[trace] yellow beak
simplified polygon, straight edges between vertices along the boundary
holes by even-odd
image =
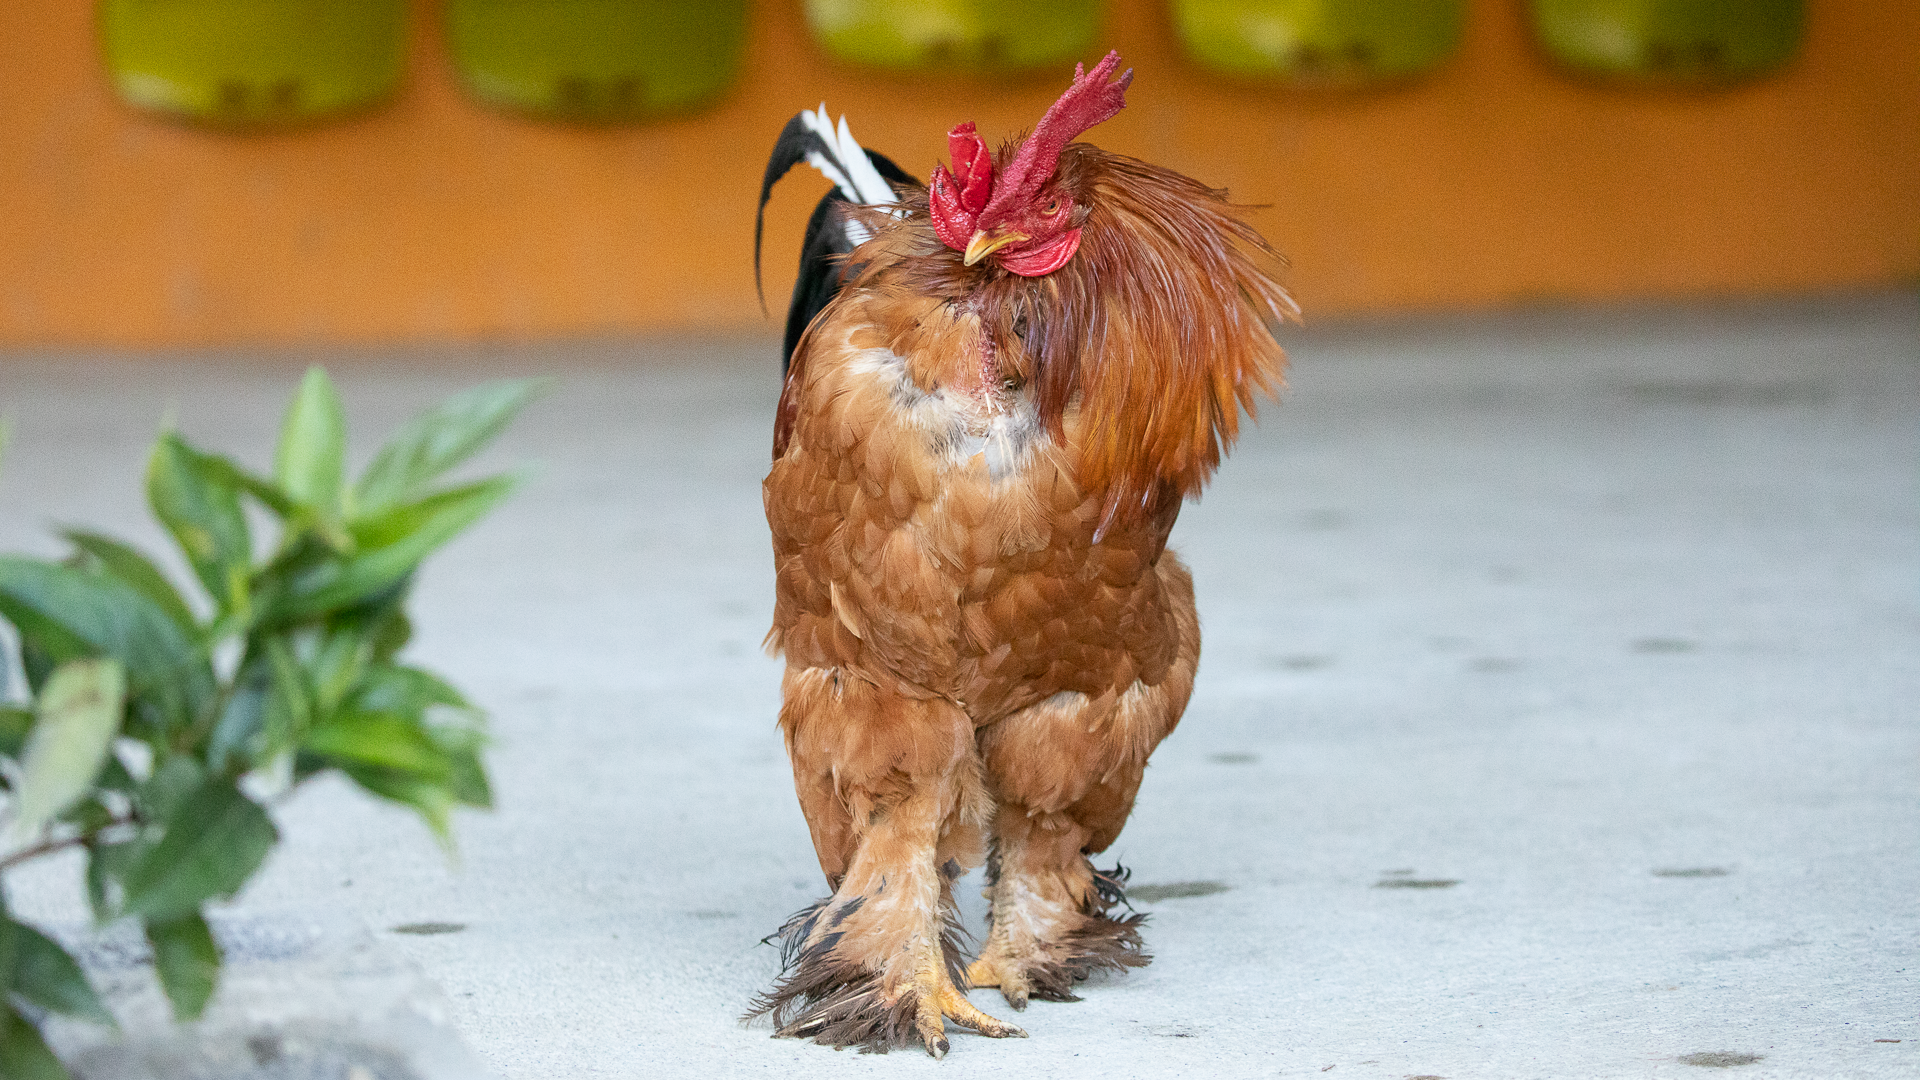
[[[1030,239],[1027,235],[1016,232],[1007,232],[990,235],[983,230],[976,232],[970,240],[963,259],[964,265],[971,266],[1005,246]]]

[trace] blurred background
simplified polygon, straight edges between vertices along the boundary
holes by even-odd
[[[781,126],[821,101],[864,142],[924,178],[962,120],[996,140],[1034,124],[1082,62],[1117,48],[1136,72],[1127,109],[1089,138],[1230,190],[1283,253],[1310,328],[1287,333],[1291,385],[1174,535],[1199,584],[1208,658],[1181,731],[1161,748],[1116,856],[1133,868],[1159,960],[1071,1006],[1028,1011],[1031,1041],[954,1040],[968,1076],[1645,1076],[1762,1063],[1747,1076],[1920,1076],[1920,798],[1920,602],[1920,3],[1831,0],[12,0],[0,4],[0,428],[13,427],[0,480],[0,550],[56,555],[60,522],[163,548],[138,480],[156,422],[267,472],[284,403],[309,361],[335,368],[359,456],[418,409],[491,372],[561,376],[490,460],[539,463],[531,483],[420,578],[413,650],[492,712],[497,813],[463,817],[454,869],[415,822],[325,780],[274,810],[288,841],[235,910],[283,929],[344,916],[445,990],[445,1013],[487,1066],[508,1077],[845,1075],[867,1065],[734,1023],[780,965],[762,940],[822,884],[774,721],[781,663],[759,651],[775,590],[762,509],[781,322],[806,220],[827,182],[798,168],[768,206],[765,317],[752,280],[755,200]],[[86,911],[75,863],[8,877],[8,910],[53,926]],[[986,915],[972,882],[957,890],[975,932]]]
[[[1761,296],[1913,285],[1920,277],[1920,6],[1865,1],[1545,0],[1068,3],[1049,6],[828,0],[690,4],[572,0],[24,0],[0,8],[0,346],[167,346],[530,338],[666,330],[774,332],[754,299],[752,215],[768,149],[788,117],[823,100],[863,141],[921,177],[945,154],[945,130],[969,118],[993,137],[1029,126],[1064,87],[1073,62],[1117,48],[1138,72],[1127,110],[1091,138],[1231,190],[1293,264],[1290,283],[1310,317],[1632,299]],[[809,174],[777,193],[768,218],[768,297],[781,310],[806,216],[825,184]]]

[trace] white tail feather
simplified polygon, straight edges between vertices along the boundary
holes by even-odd
[[[873,165],[863,149],[853,138],[844,115],[838,120],[837,139],[841,158],[855,187],[862,194],[856,201],[871,205],[890,204],[897,200],[892,188]]]
[[[847,201],[864,205],[888,205],[897,201],[896,195],[851,134],[844,115],[835,126],[823,102],[816,111],[801,113],[802,123],[822,139],[832,153],[809,152],[804,160],[837,187]],[[848,236],[856,245],[871,237],[869,231],[857,222],[849,220],[845,225]]]

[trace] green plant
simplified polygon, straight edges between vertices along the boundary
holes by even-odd
[[[165,431],[154,446],[146,476],[147,498],[204,593],[196,606],[139,551],[94,532],[67,531],[73,554],[63,562],[0,556],[0,615],[16,630],[28,701],[7,692],[8,658],[0,653],[0,784],[6,792],[7,849],[0,872],[59,849],[84,848],[87,887],[96,920],[140,919],[161,984],[181,1020],[199,1016],[215,988],[221,955],[201,911],[206,903],[235,895],[279,838],[264,805],[312,776],[336,769],[372,794],[412,807],[445,844],[454,806],[489,806],[481,714],[439,676],[396,659],[411,630],[403,605],[421,560],[498,504],[518,482],[507,474],[448,486],[435,481],[491,440],[541,388],[526,381],[491,383],[458,395],[399,430],[354,483],[346,478],[344,414],[329,378],[318,368],[309,371],[285,417],[271,479]],[[113,1023],[76,963],[53,940],[11,917],[0,896],[0,1077],[65,1077],[28,1016],[37,1009]],[[250,501],[278,526],[278,538],[261,561],[246,510]]]

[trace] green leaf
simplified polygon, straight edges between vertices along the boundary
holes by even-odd
[[[297,574],[285,595],[279,597],[269,617],[274,623],[293,621],[366,603],[383,592],[402,585],[425,557],[482,516],[515,487],[518,478],[503,475],[456,488],[358,522],[351,528],[361,549],[346,559],[324,561]]]
[[[368,669],[350,704],[359,711],[419,715],[436,706],[469,711],[472,707],[457,690],[432,673],[416,667],[391,664],[376,664]]]
[[[244,589],[252,558],[250,534],[238,499],[238,490],[200,453],[185,443],[176,432],[165,432],[156,443],[148,468],[148,497],[153,510],[172,535],[221,612],[235,611],[245,606]]]
[[[53,655],[36,639],[23,632],[20,641],[20,654],[21,666],[27,678],[30,693],[37,693],[57,665]],[[89,655],[83,642],[73,654],[77,656]],[[0,610],[0,617],[7,614],[4,610]],[[16,629],[20,628],[19,622],[15,619]],[[4,603],[4,597],[0,597],[0,603]]]
[[[400,771],[373,766],[341,765],[342,772],[369,793],[412,808],[419,814],[442,845],[451,850],[450,814],[457,800],[447,783]]]
[[[316,709],[311,682],[283,636],[271,635],[260,639],[236,679],[235,689],[210,742],[206,758],[217,769],[236,775],[267,765],[292,746],[311,723]]]
[[[302,760],[331,763],[369,793],[415,809],[442,844],[451,850],[450,814],[456,803],[484,808],[492,806],[491,789],[479,756],[485,737],[478,729],[456,725],[427,725],[391,716],[350,715],[309,734]]]
[[[33,711],[13,706],[0,706],[0,756],[17,757],[24,746],[27,736],[33,725],[34,717]]]
[[[130,793],[137,787],[137,783],[118,757],[110,755],[95,780],[96,787],[106,790]]]
[[[275,462],[275,476],[281,490],[298,503],[315,510],[321,518],[333,518],[339,515],[344,467],[346,436],[344,414],[338,395],[323,368],[310,367],[285,416]]]
[[[445,793],[461,804],[485,808],[492,805],[491,788],[479,755],[487,742],[478,713],[457,690],[430,672],[412,667],[388,664],[372,666],[349,704],[357,712],[420,719],[419,730],[437,751],[445,771],[413,770],[416,775],[444,784]],[[465,722],[423,722],[433,710],[444,710],[465,718]],[[399,762],[390,760],[378,763],[405,771]],[[374,759],[363,756],[360,760],[370,762]]]
[[[118,661],[126,669],[129,697],[150,702],[167,724],[184,725],[201,715],[214,697],[215,687],[211,666],[195,641],[149,599],[121,580],[54,563],[0,556],[0,612],[21,632],[23,658],[35,685],[40,687],[54,666],[75,659],[101,655]]]
[[[126,874],[150,845],[136,840],[112,844],[89,843],[86,879],[89,900],[96,922],[105,923],[119,916],[124,892],[122,882]]]
[[[117,1025],[78,966],[60,945],[32,928],[0,914],[0,932],[10,933],[13,938],[14,963],[8,987],[24,999],[52,1012],[81,1018],[111,1027]]]
[[[11,1005],[0,1001],[0,1076],[10,1080],[72,1080],[70,1074],[47,1047],[37,1030]]]
[[[316,698],[316,716],[325,717],[332,713],[348,693],[359,681],[371,657],[372,644],[360,627],[349,624],[335,628],[324,639],[320,648],[307,667]]]
[[[119,819],[115,812],[102,801],[96,793],[81,799],[60,813],[56,820],[71,825],[81,834],[93,833],[112,825]]]
[[[263,758],[270,758],[296,745],[315,720],[314,692],[306,678],[305,673],[283,641],[271,638],[267,644],[272,678],[268,712],[265,720]]]
[[[213,727],[206,752],[207,761],[214,769],[236,773],[248,771],[259,751],[269,705],[271,689],[263,664],[253,663],[239,672],[221,715]]]
[[[94,655],[99,649],[92,638],[125,632],[113,609],[116,589],[95,587],[97,579],[73,568],[0,555],[0,613],[19,630],[22,662],[31,688],[37,691],[61,661]]]
[[[433,738],[447,756],[449,764],[448,790],[461,804],[489,810],[493,806],[491,787],[479,754],[485,743],[484,735],[476,730],[437,724],[433,729]]]
[[[197,622],[183,599],[161,571],[140,552],[113,539],[89,531],[69,529],[63,533],[64,537],[108,574],[128,585],[151,601],[190,634],[198,634]]]
[[[290,526],[285,532],[283,546],[254,575],[251,587],[256,613],[260,616],[251,630],[267,628],[285,623],[275,613],[286,608],[294,592],[295,584],[329,572],[328,567],[337,567],[343,557],[341,551],[315,534],[312,530]]]
[[[266,812],[237,789],[232,780],[215,776],[187,795],[173,812],[160,841],[144,853],[123,879],[125,912],[159,920],[173,919],[194,912],[209,898],[230,898],[247,882],[279,837]]]
[[[254,474],[223,455],[200,452],[200,465],[211,479],[235,490],[250,495],[282,519],[295,515],[300,507],[272,482]]]
[[[452,768],[443,750],[429,735],[424,725],[416,719],[390,714],[343,713],[313,727],[301,742],[301,749],[344,764],[366,764],[435,780],[446,780]]]
[[[188,797],[197,791],[206,780],[207,771],[194,757],[186,754],[171,754],[161,761],[133,796],[142,819],[151,822],[168,822]]]
[[[37,721],[24,746],[15,812],[17,828],[30,831],[36,830],[87,793],[107,756],[113,736],[118,732],[125,705],[126,677],[120,663],[107,659],[78,659],[62,664],[51,676],[39,696]]]
[[[411,572],[425,556],[470,526],[521,483],[516,475],[502,475],[443,490],[418,502],[405,503],[353,522],[353,538],[362,551],[355,561],[372,565],[379,560],[394,568],[381,575],[388,580],[398,580]]]
[[[488,383],[462,392],[411,421],[386,444],[362,476],[356,490],[356,517],[375,514],[416,497],[425,486],[493,440],[525,405],[551,388],[549,380],[515,380]]]
[[[197,910],[169,919],[147,919],[144,931],[153,951],[156,973],[172,1005],[176,1020],[184,1022],[199,1018],[216,989],[222,957],[208,925]]]
[[[389,661],[410,641],[413,632],[411,621],[404,611],[397,605],[372,622],[369,633],[369,638],[373,648],[371,660],[378,663]]]
[[[440,492],[419,501],[392,507],[376,515],[363,516],[353,523],[351,531],[356,542],[366,555],[376,555],[396,550],[417,551],[422,555],[443,543],[485,513],[520,482],[517,476],[503,474]]]
[[[19,938],[11,931],[15,924],[5,902],[4,892],[0,890],[0,987],[10,986],[18,952]]]

